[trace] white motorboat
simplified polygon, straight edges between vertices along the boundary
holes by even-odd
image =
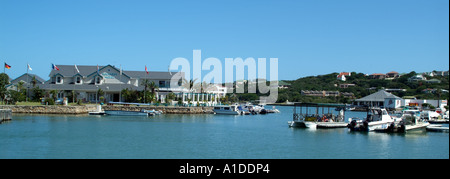
[[[386,128],[379,128],[374,130],[378,132],[400,133],[405,133],[409,131],[413,131],[420,130],[425,131],[425,130],[429,124],[428,122],[424,120],[425,119],[421,117],[421,112],[418,110],[404,110],[403,113],[402,117],[394,122],[393,122]]]
[[[104,110],[103,112],[101,105],[97,105],[96,110],[94,111],[89,112],[89,115],[105,115],[106,114]]]
[[[153,110],[143,110],[143,112],[151,113],[157,115],[159,115],[163,113],[161,110],[155,111],[157,110],[151,109]]]
[[[216,113],[214,114],[219,114],[234,115],[238,115],[242,114],[243,111],[239,110],[238,107],[240,105],[217,105],[219,106],[215,106],[213,110]]]
[[[351,131],[369,131],[382,130],[386,130],[390,125],[396,121],[396,120],[389,115],[386,109],[382,108],[368,108],[367,115],[367,117],[363,120],[358,120],[351,118],[349,118],[349,122],[348,127]]]

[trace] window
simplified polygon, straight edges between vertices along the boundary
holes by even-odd
[[[81,84],[81,77],[77,76],[75,82],[77,84]]]
[[[166,87],[166,82],[164,81],[159,81],[159,87]]]
[[[57,76],[56,79],[56,84],[62,84],[63,82],[63,81],[61,76]]]
[[[101,84],[102,80],[101,82],[101,77],[99,76],[98,75],[95,79],[95,84]]]

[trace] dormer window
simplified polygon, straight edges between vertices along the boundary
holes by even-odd
[[[101,76],[97,76],[95,79],[95,84],[98,85],[102,83],[102,79]]]
[[[75,77],[75,84],[82,84],[82,81],[80,76],[76,76],[78,77]]]
[[[57,76],[56,79],[56,84],[62,84],[63,82],[63,78],[61,76]]]

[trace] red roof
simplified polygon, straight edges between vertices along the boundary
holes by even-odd
[[[341,75],[350,76],[350,72],[342,72],[338,75],[340,76]]]

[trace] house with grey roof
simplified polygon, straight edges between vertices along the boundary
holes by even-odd
[[[386,108],[391,109],[399,108],[402,104],[403,99],[399,97],[387,92],[384,90],[380,90],[377,92],[369,95],[362,98],[358,99],[355,100],[355,104],[361,106],[365,105],[375,107],[382,107]]]
[[[43,84],[39,85],[41,89],[48,91],[54,90],[58,91],[57,98],[67,97],[73,90],[76,94],[77,98],[87,102],[96,102],[98,98],[97,90],[101,89],[104,93],[105,100],[108,102],[118,102],[122,101],[120,94],[123,89],[136,90],[140,91],[144,90],[143,80],[147,80],[150,82],[154,82],[159,88],[157,92],[157,99],[164,99],[167,94],[172,92],[175,93],[183,92],[183,89],[179,89],[171,88],[170,84],[171,78],[180,79],[180,84],[184,76],[184,72],[174,73],[169,72],[139,71],[125,71],[111,65],[102,66],[68,65],[56,65],[59,70],[52,69],[49,75],[50,79]]]
[[[59,70],[52,69],[49,75],[50,79],[39,85],[39,87],[47,92],[56,90],[57,94],[56,98],[63,98],[72,95],[72,90],[75,94],[77,99],[86,102],[95,102],[99,101],[99,97],[98,92],[100,88],[103,93],[104,99],[107,103],[114,102],[125,102],[121,95],[121,91],[124,89],[141,91],[145,90],[142,82],[146,79],[149,83],[153,82],[159,87],[155,90],[157,100],[165,103],[166,96],[170,93],[174,93],[177,98],[182,100],[183,104],[191,103],[194,105],[198,104],[213,105],[218,104],[218,99],[227,93],[222,90],[207,90],[202,92],[182,87],[183,81],[185,81],[185,76],[184,72],[129,71],[121,69],[111,65],[102,66],[66,65],[56,65]],[[152,89],[146,89],[150,91]]]
[[[37,75],[29,73],[26,73],[14,79],[10,80],[10,84],[5,87],[9,90],[17,90],[17,88],[20,82],[22,82],[22,84],[21,84],[23,88],[27,88],[30,89],[37,85],[40,85],[45,83],[45,80],[40,77]]]

